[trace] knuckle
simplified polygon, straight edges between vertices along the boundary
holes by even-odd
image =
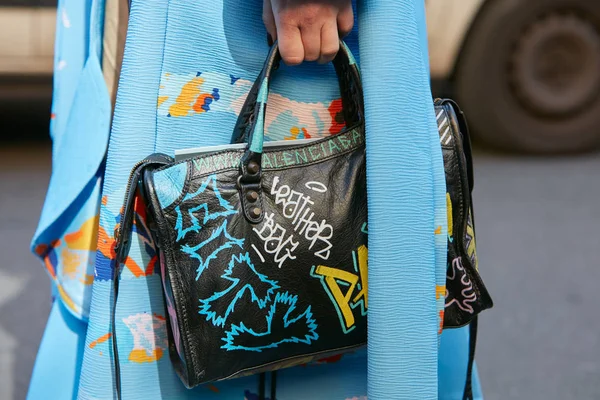
[[[349,34],[352,30],[354,25],[354,23],[353,19],[349,19],[345,20],[342,20],[338,22],[338,29],[341,34],[345,36],[345,35]]]
[[[321,53],[324,58],[328,58],[331,59],[335,57],[339,50],[339,45],[337,41],[334,46],[330,46],[323,48]]]
[[[319,54],[316,52],[310,52],[312,53],[307,53],[305,56],[305,60],[310,62],[315,61],[319,59]]]
[[[283,61],[288,65],[292,66],[301,64],[303,60],[302,57],[294,55],[289,55],[287,56],[282,56]]]
[[[311,26],[316,24],[319,20],[320,19],[321,13],[318,6],[308,6],[304,8],[301,15],[302,25],[307,26]]]

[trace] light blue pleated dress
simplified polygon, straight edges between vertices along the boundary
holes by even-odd
[[[126,48],[113,122],[110,129],[111,107],[100,67],[103,0],[59,0],[53,124],[53,174],[46,201],[32,247],[46,266],[57,293],[33,373],[28,399],[113,399],[114,393],[112,338],[110,322],[114,235],[129,172],[134,163],[154,152],[172,153],[177,149],[227,143],[246,95],[261,67],[268,50],[261,14],[262,2],[234,0],[145,0],[132,2]],[[374,400],[462,400],[468,357],[468,329],[439,332],[443,298],[435,297],[445,279],[447,238],[444,172],[429,84],[424,6],[421,0],[359,0],[356,6],[357,26],[347,40],[362,69],[366,108],[369,221],[369,327],[368,348],[341,358],[280,371],[277,380],[277,400]],[[165,312],[155,255],[140,231],[134,236],[129,259],[124,265],[116,313],[123,399],[256,400],[259,380],[252,376],[186,390],[175,374],[168,358]],[[327,136],[344,128],[338,117],[341,105],[333,67],[309,64],[276,71],[265,124],[267,140],[296,139]],[[474,376],[475,399],[481,399],[478,381]]]

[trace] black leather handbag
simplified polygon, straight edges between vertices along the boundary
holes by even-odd
[[[355,349],[366,344],[368,300],[367,247],[367,213],[365,151],[365,131],[362,90],[358,67],[344,44],[334,62],[339,81],[347,129],[327,138],[291,147],[263,149],[263,124],[271,73],[280,61],[276,44],[244,105],[232,142],[247,142],[245,149],[214,152],[177,162],[165,155],[151,155],[133,168],[117,235],[117,267],[126,259],[131,234],[134,199],[138,188],[148,207],[147,222],[157,244],[167,310],[171,360],[186,387],[297,365]],[[448,300],[444,327],[455,327],[467,324],[478,313],[492,305],[475,267],[476,258],[468,238],[474,239],[470,201],[472,182],[470,156],[465,156],[465,146],[453,103],[439,100],[436,105],[446,168],[454,238],[450,237]],[[119,268],[115,268],[115,294],[118,294]]]

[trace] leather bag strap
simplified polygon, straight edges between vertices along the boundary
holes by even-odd
[[[120,279],[121,265],[125,263],[129,252],[135,213],[134,207],[137,190],[140,184],[144,172],[150,168],[155,168],[173,163],[173,158],[163,154],[153,154],[134,165],[129,177],[124,200],[123,207],[120,214],[120,220],[115,231],[115,258],[113,262],[113,292],[111,308],[112,350],[114,362],[115,384],[115,389],[118,400],[122,400],[121,383],[121,377],[116,328],[116,311],[118,296]]]

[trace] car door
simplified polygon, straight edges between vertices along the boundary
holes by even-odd
[[[0,75],[4,76],[11,75],[48,75],[52,73],[53,59],[54,28],[56,19],[56,0],[0,0]]]

